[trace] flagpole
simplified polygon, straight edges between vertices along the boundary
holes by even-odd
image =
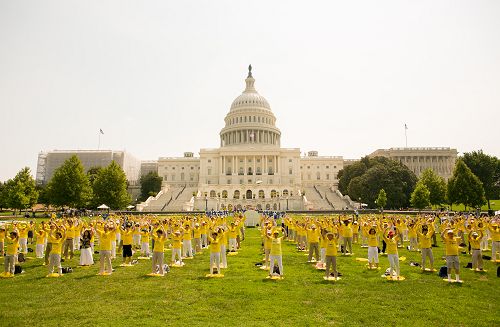
[[[100,150],[101,137],[101,133],[99,130],[98,135],[98,150]]]
[[[406,123],[405,125],[405,147],[407,148],[408,147],[407,144],[407,128],[408,130]]]

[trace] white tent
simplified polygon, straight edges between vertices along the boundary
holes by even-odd
[[[99,206],[98,205],[97,209],[109,209],[109,207],[107,205],[103,204]]]

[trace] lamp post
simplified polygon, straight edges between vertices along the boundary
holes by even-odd
[[[289,208],[289,198],[287,195],[286,200],[286,209],[288,212]]]
[[[361,210],[361,205],[362,207],[361,202],[361,197],[359,197],[358,201],[359,199],[359,210]]]
[[[208,198],[206,194],[205,196],[205,202],[206,206],[205,210],[207,213],[208,209]]]

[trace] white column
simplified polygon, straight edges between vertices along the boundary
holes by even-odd
[[[253,156],[253,174],[255,177],[256,173],[256,156]]]

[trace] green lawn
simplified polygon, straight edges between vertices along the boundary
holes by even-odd
[[[389,282],[381,278],[382,271],[368,271],[355,257],[365,257],[367,252],[356,245],[354,257],[340,257],[338,261],[343,278],[335,284],[322,280],[323,272],[316,270],[306,262],[307,257],[288,242],[283,246],[285,279],[281,281],[265,280],[266,272],[253,266],[262,259],[259,232],[255,229],[247,229],[247,237],[238,256],[228,257],[229,269],[224,270],[225,279],[207,279],[209,257],[208,251],[192,260],[186,260],[186,267],[174,269],[163,278],[145,276],[150,270],[150,262],[141,261],[138,265],[127,268],[118,267],[119,261],[115,261],[116,271],[109,277],[96,276],[97,268],[75,268],[75,272],[59,278],[44,278],[47,272],[40,259],[31,259],[23,266],[27,273],[11,279],[0,279],[0,326],[34,325],[39,326],[140,326],[144,325],[187,326],[315,326],[323,325],[354,326],[500,326],[500,278],[496,278],[496,268],[492,262],[486,262],[487,273],[480,274],[464,269],[461,276],[465,283],[461,285],[444,283],[436,274],[421,274],[418,269],[409,266],[409,261],[418,260],[419,254],[400,249],[400,255],[408,258],[402,265],[402,274],[407,280],[400,282]],[[443,247],[433,249],[438,268],[445,262],[441,258]],[[380,257],[384,270],[388,265],[387,257]],[[78,260],[74,259],[63,264],[76,266]],[[470,259],[461,255],[461,267]]]

